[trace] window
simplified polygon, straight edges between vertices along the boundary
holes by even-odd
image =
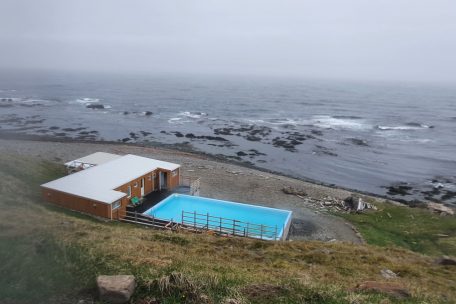
[[[173,171],[172,172],[172,177],[174,177],[178,174],[178,170],[177,169]]]
[[[131,196],[131,186],[128,186],[127,191],[127,197],[130,198]]]
[[[121,207],[121,202],[119,201],[117,201],[113,203],[112,206],[112,210],[113,210],[117,209]]]
[[[135,188],[139,187],[138,186],[138,182],[135,182],[134,185]]]

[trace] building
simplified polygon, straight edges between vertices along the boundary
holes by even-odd
[[[41,185],[43,197],[48,201],[66,208],[110,219],[118,219],[124,216],[128,204],[132,198],[136,197],[140,198],[152,192],[165,189],[171,190],[179,186],[180,180],[180,165],[139,156],[129,154],[123,156],[101,152],[97,152],[88,156],[66,163],[67,168],[74,173],[53,181]]]

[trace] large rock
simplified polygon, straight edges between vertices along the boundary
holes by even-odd
[[[103,275],[97,277],[97,283],[100,299],[101,300],[109,303],[116,304],[120,304],[127,303],[130,299],[134,291],[135,287],[135,277],[131,275],[119,275],[107,276]]]
[[[371,281],[367,281],[358,285],[354,290],[357,291],[369,291],[387,294],[394,297],[398,299],[403,299],[408,298],[411,296],[408,290],[402,286],[396,283],[390,283]]]
[[[427,208],[430,210],[443,214],[454,215],[454,211],[453,209],[442,204],[430,202],[430,203],[427,204]]]
[[[388,269],[382,269],[380,273],[381,273],[382,277],[384,277],[386,279],[393,279],[397,278],[397,274],[392,271]]]
[[[456,266],[456,258],[452,258],[448,256],[443,256],[443,257],[436,260],[436,263],[440,265],[444,265],[447,266],[451,265],[452,266]]]

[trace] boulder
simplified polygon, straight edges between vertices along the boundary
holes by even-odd
[[[444,256],[436,260],[436,264],[447,266],[449,266],[447,265],[456,266],[456,258],[452,258],[448,256]]]
[[[364,201],[361,197],[354,195],[353,195],[344,199],[344,204],[347,209],[350,210],[358,212],[362,211],[366,209],[371,209],[376,210],[376,207]]]
[[[397,274],[392,271],[388,269],[382,269],[380,273],[381,273],[382,276],[386,279],[392,279],[397,278]]]
[[[405,299],[411,296],[409,291],[404,287],[396,283],[391,283],[371,281],[367,281],[359,284],[355,287],[354,291],[367,291],[376,292],[380,293],[387,294],[398,299]]]
[[[307,194],[304,190],[300,189],[297,189],[290,186],[286,187],[283,187],[282,190],[285,194],[289,194],[304,197],[302,196],[307,196]]]
[[[103,275],[97,277],[97,284],[100,300],[109,303],[116,304],[120,304],[127,303],[130,299],[134,291],[135,287],[135,277],[131,275],[119,275],[107,276]]]
[[[427,204],[427,208],[432,211],[437,212],[443,214],[454,215],[454,211],[453,209],[442,204],[431,202]]]

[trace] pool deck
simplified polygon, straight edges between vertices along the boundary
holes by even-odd
[[[127,210],[135,212],[142,213],[146,211],[154,206],[171,195],[175,193],[184,194],[190,194],[190,187],[180,186],[172,190],[165,190],[155,191],[150,193],[143,197],[141,204],[136,206],[130,206],[132,205],[127,206]]]

